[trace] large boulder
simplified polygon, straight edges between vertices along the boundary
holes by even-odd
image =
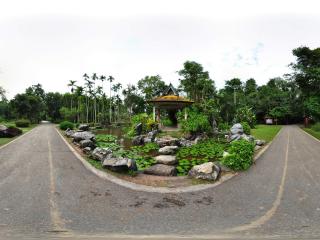
[[[21,134],[22,134],[22,130],[18,128],[12,126],[8,127],[4,126],[5,125],[0,125],[0,137],[4,137],[9,138],[15,137]]]
[[[155,140],[156,144],[160,147],[169,146],[175,146],[179,144],[179,139],[171,137],[172,136],[164,136],[166,137],[156,138]]]
[[[209,180],[214,181],[218,179],[221,170],[220,167],[212,162],[208,162],[200,165],[197,165],[193,167],[192,168],[189,172],[188,175],[191,177],[198,179]]]
[[[70,129],[69,127],[65,132],[65,134],[68,138],[72,137],[72,136],[75,132],[75,131]]]
[[[88,155],[91,154],[91,150],[93,150],[89,147],[86,147],[82,149],[83,153],[88,154]]]
[[[145,175],[146,174],[162,176],[176,176],[177,174],[176,168],[173,166],[166,165],[162,164],[156,164],[144,170]]]
[[[156,163],[158,163],[168,165],[174,165],[178,163],[177,158],[176,160],[176,156],[168,155],[158,155],[160,156],[156,156],[155,159]]]
[[[79,142],[83,140],[90,140],[94,142],[95,142],[95,136],[92,132],[86,131],[82,131],[84,132],[76,132],[70,136],[74,139],[75,142]]]
[[[158,152],[159,152],[159,154],[167,155],[171,155],[176,153],[178,149],[178,146],[167,146],[160,148]]]
[[[132,144],[135,146],[143,145],[144,144],[144,140],[145,136],[141,135],[137,136],[135,136],[132,140]]]
[[[177,141],[177,145],[180,147],[189,147],[195,144],[195,142],[190,140],[184,139],[186,138],[182,138]]]
[[[239,123],[237,123],[233,125],[230,130],[232,135],[239,134],[240,134],[240,135],[244,133],[244,131],[242,125]]]
[[[101,161],[102,161],[106,158],[107,158],[108,155],[112,154],[112,153],[111,149],[107,148],[102,148],[98,147],[96,148],[95,148],[91,154],[91,157],[96,160]]]
[[[81,140],[79,143],[81,148],[85,148],[88,147],[92,149],[94,149],[96,147],[94,142],[90,141],[92,140],[87,140],[87,139],[85,140]]]
[[[130,170],[137,171],[137,167],[135,161],[132,159],[120,157],[118,158],[112,157],[108,157],[104,159],[102,163],[102,167],[103,167],[116,172],[124,172]]]
[[[80,130],[84,131],[88,131],[90,127],[89,126],[88,124],[80,124],[78,128]]]

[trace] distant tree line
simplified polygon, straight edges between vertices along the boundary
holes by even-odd
[[[226,81],[222,89],[217,90],[214,81],[210,76],[209,72],[204,70],[201,64],[193,61],[187,61],[183,64],[183,68],[177,72],[180,76],[178,89],[181,94],[195,101],[194,108],[203,113],[212,121],[223,123],[231,123],[252,113],[257,122],[263,122],[265,117],[273,117],[280,123],[294,123],[301,122],[304,117],[309,117],[315,121],[320,121],[320,48],[312,49],[305,47],[300,47],[293,50],[293,54],[296,58],[295,62],[290,64],[292,72],[281,77],[272,78],[264,85],[258,86],[255,79],[251,78],[246,80],[235,78]],[[69,80],[70,93],[45,92],[39,83],[26,89],[24,93],[17,94],[10,102],[6,97],[5,90],[0,86],[0,118],[7,120],[27,118],[34,123],[44,119],[56,122],[63,120],[75,122],[89,122],[99,124],[109,124],[129,121],[134,114],[145,112],[151,114],[153,109],[146,101],[160,94],[167,86],[160,76],[147,76],[138,81],[136,85],[130,84],[125,87],[111,76],[99,75],[95,73],[90,75],[84,74],[82,80]]]

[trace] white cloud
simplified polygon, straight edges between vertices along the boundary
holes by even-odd
[[[7,89],[10,97],[32,84],[41,83],[47,91],[67,91],[67,82],[71,79],[79,80],[84,72],[96,72],[100,74],[112,75],[124,85],[136,82],[145,75],[160,74],[165,81],[177,84],[178,76],[176,72],[186,60],[194,60],[202,63],[205,69],[209,71],[217,86],[222,87],[225,80],[238,76],[243,80],[253,77],[261,84],[266,82],[269,78],[281,75],[289,71],[287,65],[294,60],[290,50],[301,45],[318,48],[320,18],[318,14],[319,4],[315,1],[286,1],[265,0],[261,1],[247,0],[243,1],[231,0],[224,1],[202,0],[193,1],[179,0],[164,0],[160,1],[138,0],[97,1],[63,0],[50,1],[40,0],[19,1],[15,0],[0,1],[0,84]]]

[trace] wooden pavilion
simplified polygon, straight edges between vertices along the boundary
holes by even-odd
[[[161,115],[161,110],[163,110],[167,111],[169,119],[170,119],[175,127],[178,127],[178,123],[177,119],[176,114],[179,110],[186,109],[184,108],[191,105],[195,102],[178,95],[177,90],[172,86],[171,82],[170,84],[166,90],[159,96],[152,99],[152,100],[147,101],[153,105],[153,119],[160,123],[161,121],[160,117]],[[187,119],[187,111],[185,111],[185,119]]]

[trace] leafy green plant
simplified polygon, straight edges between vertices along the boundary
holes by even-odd
[[[251,166],[253,162],[254,146],[252,143],[245,140],[239,140],[237,141],[233,141],[231,144],[230,148],[228,149],[229,155],[228,155],[222,159],[221,163],[226,166],[233,170],[246,170]]]
[[[135,128],[137,124],[141,123],[142,125],[142,133],[145,133],[154,129],[157,128],[157,122],[154,121],[152,117],[145,113],[140,113],[142,114],[137,114],[132,117],[131,121],[131,125],[127,130],[127,135],[131,137],[135,136],[136,135]]]
[[[65,130],[69,128],[70,129],[74,129],[74,124],[72,122],[66,121],[62,121],[64,122],[61,122],[59,126],[61,130]]]
[[[142,153],[148,153],[152,151],[155,151],[159,149],[159,146],[155,143],[147,143],[147,144],[140,146],[135,146],[131,147],[131,149],[137,152]]]
[[[241,124],[243,128],[245,134],[250,135],[251,133],[251,129],[250,125],[246,122],[241,122]]]
[[[182,131],[183,130],[186,132],[190,132],[191,134],[195,134],[200,133],[209,132],[211,128],[208,118],[206,115],[193,109],[190,109],[188,112],[188,117],[186,121],[181,111],[178,114],[179,123],[181,124]]]
[[[229,124],[224,122],[220,123],[219,122],[218,129],[221,130],[229,130],[230,128]]]
[[[173,122],[168,118],[163,118],[165,119],[161,119],[161,123],[165,126],[169,126],[167,127],[173,126]]]
[[[30,126],[30,121],[27,119],[19,119],[21,120],[17,120],[15,123],[16,127],[20,127],[25,128]]]
[[[96,141],[99,142],[116,142],[117,138],[116,136],[108,134],[97,134],[96,137]]]
[[[246,106],[244,107],[238,108],[236,112],[236,116],[235,117],[237,122],[246,122],[248,123],[250,127],[254,127],[254,126],[256,119],[255,115],[252,110],[252,108]]]

